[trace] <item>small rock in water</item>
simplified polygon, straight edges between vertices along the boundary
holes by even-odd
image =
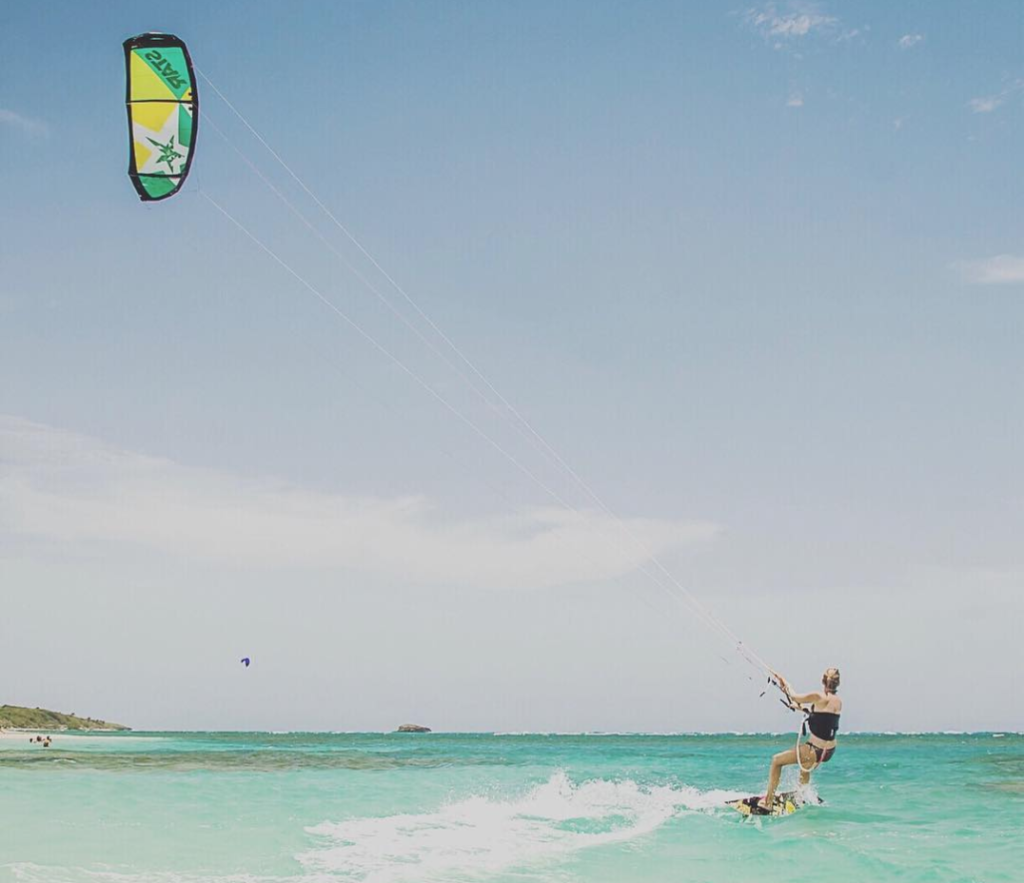
[[[432,732],[429,727],[413,724],[404,724],[399,726],[397,732],[426,733]]]

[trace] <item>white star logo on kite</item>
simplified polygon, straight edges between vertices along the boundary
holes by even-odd
[[[187,112],[180,106],[170,113],[159,131],[154,131],[135,121],[134,126],[134,137],[139,143],[153,146],[153,152],[137,171],[141,174],[179,174],[187,156],[188,148],[178,143],[179,127],[178,114]]]
[[[152,138],[146,139],[160,150],[160,155],[155,163],[166,163],[171,174],[174,174],[174,162],[184,158],[184,154],[179,153],[174,150],[174,137],[172,136],[169,142],[162,144]]]

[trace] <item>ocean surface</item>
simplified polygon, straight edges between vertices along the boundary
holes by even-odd
[[[1024,736],[1011,734],[939,735],[846,735],[835,757],[812,783],[824,802],[782,819],[745,819],[722,805],[727,799],[763,790],[769,756],[792,745],[792,736],[619,735],[148,733],[84,735],[57,734],[50,748],[29,746],[28,739],[0,739],[0,880],[28,883],[177,883],[181,881],[362,881],[375,882],[657,881],[831,883],[838,881],[1024,881]]]

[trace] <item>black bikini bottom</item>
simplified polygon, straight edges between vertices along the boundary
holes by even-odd
[[[835,747],[829,748],[823,748],[812,744],[811,747],[815,754],[818,765],[828,762],[836,751]]]

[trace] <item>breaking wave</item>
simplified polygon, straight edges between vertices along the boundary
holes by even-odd
[[[643,788],[631,780],[619,781],[596,780],[575,784],[562,771],[515,799],[501,800],[480,796],[454,801],[433,812],[321,823],[307,830],[325,843],[297,857],[308,870],[362,883],[403,883],[407,881],[448,881],[464,876],[492,875],[510,869],[534,869],[563,859],[574,852],[606,844],[629,842],[654,831],[683,811],[710,811],[743,794],[723,791],[702,792],[694,788],[662,786]]]

